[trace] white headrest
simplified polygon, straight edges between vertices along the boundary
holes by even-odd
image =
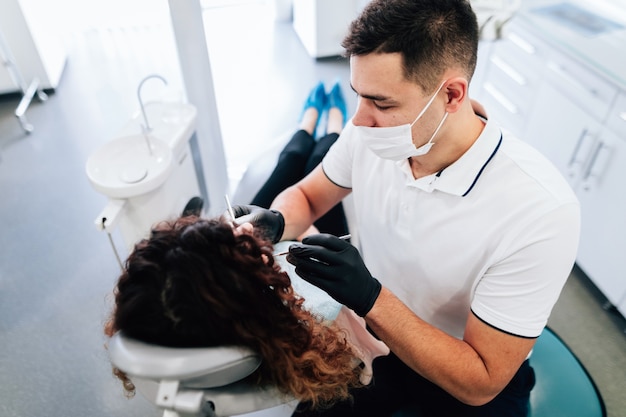
[[[233,346],[205,348],[174,348],[148,344],[129,338],[118,332],[109,340],[108,347],[110,359],[113,364],[129,376],[158,381],[165,380],[179,380],[183,386],[194,388],[210,388],[224,386],[240,380],[249,375],[257,369],[261,362],[259,355],[246,348]]]

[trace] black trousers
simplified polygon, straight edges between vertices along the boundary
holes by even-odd
[[[395,417],[527,417],[529,408],[529,394],[535,383],[534,371],[528,360],[524,362],[510,383],[496,398],[484,406],[474,407],[462,403],[440,388],[417,374],[392,353],[388,356],[377,358],[373,364],[374,377],[372,383],[366,387],[353,391],[353,400],[340,403],[329,409],[312,411],[306,403],[299,404],[293,416],[338,417],[360,416]]]
[[[281,152],[276,166],[268,179],[250,203],[268,209],[275,197],[285,189],[294,184],[311,172],[321,161],[330,147],[340,135],[334,133],[323,136],[317,142],[307,131],[299,130],[293,136]],[[342,204],[339,203],[314,223],[320,232],[340,236],[348,233],[347,222]]]

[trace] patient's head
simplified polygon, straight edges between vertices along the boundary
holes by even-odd
[[[104,331],[110,336],[120,329],[127,336],[149,343],[174,347],[201,347],[235,345],[246,346],[258,352],[264,361],[256,374],[259,384],[271,384],[301,400],[321,404],[348,397],[348,387],[358,384],[359,369],[355,367],[354,355],[340,330],[325,323],[302,308],[303,300],[294,293],[288,276],[274,261],[271,243],[251,234],[235,232],[228,223],[216,219],[208,220],[190,216],[155,225],[150,237],[139,242],[128,258],[115,290],[115,307]],[[135,388],[125,379],[125,386],[130,392]],[[124,374],[116,372],[124,381]]]

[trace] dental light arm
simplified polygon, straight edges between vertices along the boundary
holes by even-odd
[[[494,40],[501,39],[504,26],[515,14],[521,6],[522,0],[471,0],[470,2],[478,20],[481,40]]]

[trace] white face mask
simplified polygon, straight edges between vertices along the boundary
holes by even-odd
[[[415,156],[420,156],[426,154],[431,148],[433,144],[433,140],[448,116],[447,111],[427,143],[417,148],[414,146],[412,135],[412,127],[423,115],[430,106],[445,83],[445,80],[429,100],[423,109],[412,123],[389,127],[377,127],[355,126],[355,130],[365,142],[370,149],[381,158],[397,161],[400,161]]]

